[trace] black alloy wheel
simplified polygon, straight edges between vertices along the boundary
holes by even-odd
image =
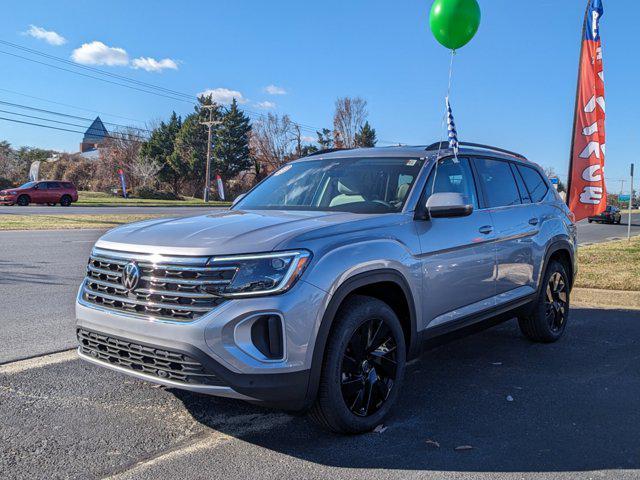
[[[60,205],[64,207],[66,207],[70,206],[72,202],[71,197],[67,196],[69,195],[65,195],[61,198],[60,203]]]
[[[28,206],[30,202],[29,199],[29,197],[25,195],[20,195],[17,200],[17,204],[20,206]]]
[[[546,319],[552,332],[556,333],[561,331],[564,325],[566,319],[567,307],[567,286],[560,272],[555,271],[550,277],[546,287],[546,298],[545,303],[546,315]]]
[[[366,417],[378,411],[386,401],[395,385],[397,372],[397,343],[390,329],[382,319],[370,319],[360,326],[353,334],[343,354],[341,372],[341,389],[343,398],[350,411],[359,417]]]
[[[338,433],[351,434],[368,432],[380,425],[391,412],[399,399],[406,363],[405,333],[396,312],[386,303],[377,298],[360,295],[353,295],[344,300],[336,315],[324,355],[316,400],[309,413],[312,420],[324,428]]]
[[[570,314],[570,295],[571,283],[567,274],[568,266],[557,260],[552,260],[547,267],[540,286],[537,298],[532,304],[518,315],[518,323],[523,334],[532,341],[546,343],[554,342],[560,339],[564,333]]]

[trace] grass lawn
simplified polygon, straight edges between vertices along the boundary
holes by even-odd
[[[107,229],[120,225],[147,219],[160,217],[161,215],[79,215],[72,214],[68,215],[0,215],[0,230],[36,230],[59,229]]]
[[[79,198],[77,203],[71,204],[74,206],[81,206],[85,207],[98,206],[154,206],[169,207],[173,206],[178,207],[182,206],[191,207],[229,206],[231,202],[211,201],[205,204],[202,199],[186,197],[182,200],[161,200],[134,198],[126,199],[101,192],[79,191]]]
[[[603,243],[580,247],[578,251],[578,272],[576,287],[603,289],[640,291],[640,236],[632,237],[631,242],[624,240]]]

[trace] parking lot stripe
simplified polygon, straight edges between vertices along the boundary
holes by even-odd
[[[78,359],[76,348],[51,354],[47,354],[26,359],[7,363],[0,365],[0,374],[7,375],[17,374],[25,371],[65,362]]]
[[[258,433],[278,427],[282,427],[293,420],[292,416],[284,414],[259,415],[260,422],[255,422],[257,415],[242,415],[231,417],[226,424],[229,429],[229,433],[224,433],[216,430],[195,436],[172,449],[162,452],[154,457],[141,460],[103,479],[104,480],[121,480],[138,478],[142,472],[150,470],[163,464],[170,463],[187,456],[206,450],[213,449],[246,435]]]

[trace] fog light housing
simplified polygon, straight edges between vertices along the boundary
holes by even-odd
[[[284,358],[283,331],[283,325],[280,317],[276,315],[261,315],[253,321],[251,328],[251,340],[256,349],[269,360],[278,360]]]

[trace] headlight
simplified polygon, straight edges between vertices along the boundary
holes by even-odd
[[[18,193],[15,191],[11,191],[7,193],[10,195],[15,195]]]
[[[311,253],[303,250],[296,251],[219,257],[213,257],[207,264],[212,267],[235,267],[236,271],[230,283],[222,285],[211,284],[206,286],[206,292],[224,297],[242,297],[274,294],[281,293],[291,288],[296,281],[301,275],[311,259]]]

